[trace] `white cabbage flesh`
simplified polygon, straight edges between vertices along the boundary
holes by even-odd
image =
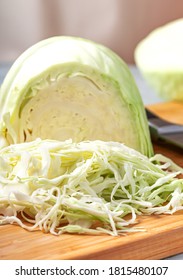
[[[140,95],[133,78],[126,64],[115,54],[110,50],[105,47],[83,39],[68,37],[55,37],[40,42],[29,49],[19,57],[10,70],[2,84],[0,98],[0,116],[1,138],[2,142],[7,144],[27,142],[37,138],[46,139],[65,140],[72,138],[76,143],[85,140],[91,140],[116,141],[124,143],[148,156],[153,154],[147,121],[143,104]]]
[[[86,77],[80,75],[72,77],[64,77],[52,82],[45,88],[39,90],[37,94],[32,97],[23,107],[23,108],[19,113],[19,121],[17,125],[17,129],[19,132],[19,142],[30,141],[36,139],[37,137],[53,139],[64,140],[68,139],[72,136],[73,141],[92,140],[98,139],[119,141],[123,138],[128,145],[138,149],[137,141],[138,135],[137,131],[135,131],[134,123],[129,121],[127,126],[126,122],[121,121],[124,117],[130,120],[130,112],[119,95],[116,89],[109,84],[105,89],[106,85],[95,84],[93,81]],[[117,121],[111,124],[111,120],[115,120]]]
[[[177,166],[168,159],[160,155],[156,155],[150,159],[135,150],[117,142],[89,141],[74,143],[70,140],[65,141],[45,140],[38,139],[31,142],[11,145],[0,150],[0,224],[14,223],[28,230],[40,230],[54,234],[60,234],[66,232],[72,233],[109,234],[115,236],[125,232],[144,230],[135,225],[137,223],[136,216],[144,214],[170,214],[183,209],[183,179],[176,179],[177,175],[183,173],[183,169]]]

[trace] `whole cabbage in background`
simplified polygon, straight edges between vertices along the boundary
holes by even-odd
[[[150,84],[157,94],[165,100],[183,101],[183,19],[179,19],[158,28],[153,31],[137,45],[134,55],[136,64],[139,69],[147,82]]]
[[[122,142],[128,146],[133,148],[148,156],[153,154],[147,121],[143,104],[137,87],[127,65],[113,52],[109,49],[103,46],[87,40],[79,38],[59,36],[47,39],[36,44],[23,53],[15,62],[8,73],[1,87],[0,98],[0,116],[1,146],[15,143],[30,142],[37,138],[46,139],[51,139],[63,141],[71,138],[75,142],[79,142],[85,140],[97,140]]]

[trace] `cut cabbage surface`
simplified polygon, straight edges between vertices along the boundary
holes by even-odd
[[[73,233],[108,234],[116,236],[123,233],[144,230],[136,225],[136,216],[143,214],[170,214],[183,209],[183,179],[176,179],[177,175],[183,174],[183,170],[168,159],[160,155],[156,155],[150,159],[135,150],[117,142],[89,141],[74,143],[70,140],[65,141],[45,140],[38,139],[31,142],[11,145],[0,150],[0,224],[16,224],[30,231],[39,230],[57,235],[66,232]]]
[[[136,64],[149,84],[154,88],[155,92],[161,96],[165,100],[174,100],[183,101],[183,37],[183,19],[181,18],[158,28],[153,31],[137,45],[134,56]]]
[[[9,71],[1,87],[0,100],[0,111],[1,141],[2,145],[27,142],[35,140],[36,138],[47,139],[53,139],[63,141],[70,138],[75,142],[90,140],[116,141],[121,142],[135,149],[148,156],[153,154],[147,121],[143,104],[140,95],[133,78],[126,64],[117,55],[107,48],[103,46],[87,40],[71,37],[54,37],[40,42],[33,46],[20,56]]]

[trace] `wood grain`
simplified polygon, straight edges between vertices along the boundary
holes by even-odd
[[[45,234],[39,231],[33,232],[28,232],[17,226],[6,225],[1,228],[0,259],[61,259],[67,260],[70,259],[78,259],[82,260],[87,259],[153,259],[160,259],[183,251],[183,240],[182,236],[183,232],[183,213],[179,213],[169,216],[153,216],[149,217],[145,216],[139,218],[140,225],[146,229],[146,232],[131,233],[125,236],[116,237],[106,236],[94,236],[84,235],[86,236],[64,234],[60,236],[54,236],[50,234]]]
[[[19,259],[60,259],[64,260],[73,259],[122,259],[161,259],[179,253],[183,252],[183,212],[181,211],[171,215],[145,216],[138,217],[139,225],[146,230],[142,232],[133,233],[118,237],[113,237],[104,235],[102,236],[78,235],[64,234],[60,236],[54,236],[50,234],[46,234],[39,231],[29,232],[15,225],[5,225],[0,227],[0,259],[12,260]],[[183,104],[166,103],[151,106],[150,109],[166,119],[183,124]],[[178,164],[183,167],[183,151],[171,148],[168,146],[161,146],[154,144],[155,152],[161,153],[169,157]]]

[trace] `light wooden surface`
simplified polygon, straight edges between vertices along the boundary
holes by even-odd
[[[146,106],[152,110],[152,111],[156,113],[161,117],[166,120],[179,124],[183,124],[183,101],[182,103],[178,102],[164,102],[166,103],[161,103],[148,106]]]
[[[173,215],[143,216],[138,218],[139,224],[147,231],[128,234],[126,236],[114,237],[103,235],[104,236],[74,235],[64,234],[60,236],[54,236],[50,234],[45,234],[39,231],[32,232],[28,232],[17,226],[13,225],[5,225],[0,227],[0,259],[86,259],[159,259],[165,258],[175,254],[183,252],[183,212],[178,212]],[[154,112],[156,112],[161,116],[173,121],[183,124],[183,104],[171,103],[167,103],[163,104],[150,106]],[[170,148],[165,146],[161,147],[156,144],[154,146],[155,151],[162,153],[170,158],[183,167],[183,151]]]

